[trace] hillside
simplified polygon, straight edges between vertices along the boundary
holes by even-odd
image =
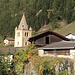
[[[75,21],[75,0],[0,0],[0,34],[4,37],[11,37],[13,36],[14,38],[14,30],[16,26],[18,26],[22,16],[23,12],[25,12],[26,20],[29,27],[31,26],[34,31],[38,31],[44,24],[52,24],[52,29],[56,28],[57,26],[56,22],[57,24],[58,22],[63,20],[64,19],[68,24],[74,21]]]
[[[54,31],[65,36],[66,35],[70,33],[75,34],[75,21],[73,22],[68,25],[55,30]]]

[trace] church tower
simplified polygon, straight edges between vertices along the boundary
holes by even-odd
[[[15,40],[14,47],[24,47],[29,44],[28,39],[31,37],[32,33],[32,28],[30,27],[28,31],[28,26],[26,20],[26,19],[24,14],[24,12],[21,20],[19,26],[15,28]]]

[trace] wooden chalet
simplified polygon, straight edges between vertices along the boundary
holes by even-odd
[[[40,47],[50,44],[54,42],[58,42],[63,40],[67,41],[71,41],[69,39],[65,37],[60,34],[57,33],[53,31],[48,30],[42,33],[39,33],[39,34],[29,38],[29,40],[30,42],[35,44],[36,46]]]

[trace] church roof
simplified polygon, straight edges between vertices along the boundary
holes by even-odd
[[[12,38],[6,38],[6,40],[10,41],[14,41],[14,39]]]
[[[26,20],[24,13],[23,14],[23,15],[19,25],[18,29],[23,29],[28,30],[28,26]]]

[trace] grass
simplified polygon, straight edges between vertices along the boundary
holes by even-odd
[[[2,42],[0,45],[0,48],[5,48],[4,44]]]
[[[14,45],[12,44],[5,46],[2,42],[0,45],[0,49],[1,48],[11,47],[9,48],[14,47]]]
[[[68,25],[55,30],[54,31],[60,34],[65,36],[66,35],[70,33],[75,34],[75,21],[73,22]]]

